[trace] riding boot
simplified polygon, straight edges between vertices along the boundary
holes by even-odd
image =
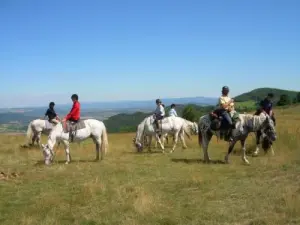
[[[69,138],[70,142],[73,142],[73,132],[71,130],[69,133]]]
[[[158,120],[155,120],[156,129],[156,133],[159,133],[159,124]]]

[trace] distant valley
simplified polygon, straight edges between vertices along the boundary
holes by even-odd
[[[91,103],[81,102],[81,118],[94,118],[100,120],[106,120],[111,117],[120,114],[134,114],[135,112],[148,113],[154,111],[155,107],[155,100],[147,100],[143,101],[127,101],[105,102],[97,102]],[[47,105],[44,107],[37,107],[15,108],[4,108],[0,109],[0,132],[21,132],[26,129],[29,122],[35,119],[43,117],[47,109]],[[167,106],[173,103],[181,105],[186,104],[193,104],[201,106],[215,105],[217,101],[217,98],[195,97],[189,98],[172,98],[162,99],[163,103]],[[55,109],[60,117],[64,117],[68,113],[72,106],[71,104],[57,105],[56,104]]]

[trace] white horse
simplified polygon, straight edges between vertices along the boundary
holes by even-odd
[[[230,142],[228,152],[224,159],[227,164],[229,160],[229,156],[233,149],[237,141],[241,141],[242,149],[243,150],[242,159],[246,164],[250,164],[246,157],[245,141],[248,136],[249,132],[256,132],[260,130],[264,136],[268,138],[272,141],[275,141],[277,137],[273,120],[265,113],[261,113],[260,115],[242,114],[239,115],[239,119],[236,124],[236,128],[232,132],[233,141]],[[199,131],[198,135],[199,139],[199,145],[202,146],[204,157],[204,162],[209,162],[210,160],[208,153],[208,146],[210,141],[212,137],[215,133],[211,128],[211,122],[210,115],[205,115],[200,117],[198,125],[199,125]]]
[[[187,124],[185,120],[179,117],[166,117],[160,121],[161,131],[162,132],[160,132],[164,142],[165,135],[169,133],[174,134],[175,138],[175,139],[171,152],[175,150],[179,135],[183,145],[183,147],[186,148],[186,146],[184,138],[184,131],[188,133],[187,128],[192,126],[192,128],[190,129],[195,129],[197,133],[197,124],[192,123],[192,125],[191,124]],[[136,136],[133,141],[138,151],[142,151],[144,142],[144,139],[145,135],[150,137],[149,138],[149,142],[148,147],[150,151],[151,149],[152,136],[155,136],[156,140],[160,145],[163,153],[164,151],[164,147],[156,131],[154,123],[154,118],[151,114],[151,116],[147,117],[139,124],[137,129]]]
[[[32,121],[31,121],[28,126],[26,135],[27,139],[27,143],[30,145],[34,145],[35,141],[40,147],[40,144],[41,134],[49,135],[54,125],[47,120],[40,119],[36,119]]]
[[[196,122],[192,122],[183,118],[179,117],[177,118],[181,118],[184,122],[184,127],[185,125],[183,132],[183,139],[185,134],[190,140],[191,136],[192,135],[197,135],[198,133],[198,126]],[[162,143],[164,147],[164,141],[168,139],[168,135],[172,135],[170,136],[173,137],[173,145],[175,141],[175,138],[174,133],[166,133],[163,138],[163,142]],[[156,140],[155,147],[156,148],[158,143]]]
[[[96,157],[95,161],[99,161],[99,151],[101,151],[101,161],[108,149],[108,141],[106,128],[103,122],[93,119],[87,119],[83,120],[77,123],[84,123],[84,128],[77,130],[74,136],[74,142],[81,142],[89,138],[92,138],[96,146]],[[64,132],[62,122],[54,126],[50,134],[46,145],[42,144],[42,151],[44,155],[45,163],[47,166],[53,159],[54,154],[53,149],[57,141],[63,142],[65,147],[66,156],[67,160],[66,159],[66,164],[70,163],[71,159],[69,147],[69,132]]]

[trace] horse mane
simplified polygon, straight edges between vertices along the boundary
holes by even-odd
[[[249,114],[243,113],[245,114],[239,114],[242,115],[243,124],[248,126],[252,127],[253,130],[257,130],[259,127],[264,121],[262,116],[260,115],[255,115]]]

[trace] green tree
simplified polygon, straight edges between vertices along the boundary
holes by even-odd
[[[195,121],[197,117],[197,113],[193,106],[191,105],[186,106],[183,110],[182,114],[182,118],[183,118],[190,121]]]
[[[291,104],[291,100],[288,95],[284,94],[279,96],[281,97],[280,98],[278,102],[277,103],[278,106],[282,106],[289,105]]]
[[[298,103],[300,103],[300,93],[299,91],[296,98]]]

